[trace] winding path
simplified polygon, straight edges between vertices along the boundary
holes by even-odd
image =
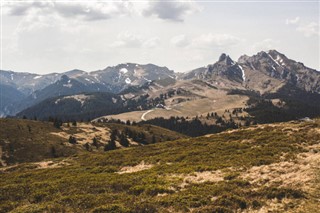
[[[141,120],[146,121],[145,116],[149,113],[155,110],[149,110],[145,112],[144,112],[141,117]]]

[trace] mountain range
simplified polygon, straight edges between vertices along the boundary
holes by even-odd
[[[226,111],[238,108],[246,108],[250,117],[259,117],[263,103],[267,102],[269,107],[262,108],[272,112],[285,113],[287,118],[298,118],[302,116],[315,116],[320,114],[320,72],[288,58],[283,54],[275,50],[262,51],[252,56],[243,55],[236,61],[226,54],[222,54],[216,62],[184,73],[176,73],[166,67],[161,67],[151,64],[143,65],[131,63],[123,64],[92,72],[86,72],[79,70],[74,70],[63,73],[56,73],[44,75],[6,71],[0,71],[1,81],[1,102],[0,112],[2,116],[14,115],[40,118],[45,119],[51,116],[65,117],[67,115],[68,119],[92,119],[108,115],[121,120],[130,120],[139,121],[158,117],[185,116],[193,117],[207,114],[214,111],[222,114]]]
[[[0,77],[1,81],[0,85],[2,90],[1,97],[4,101],[1,103],[0,112],[0,116],[14,115],[18,112],[49,98],[66,95],[72,95],[84,92],[105,92],[118,93],[129,86],[134,85],[140,85],[157,79],[159,80],[167,78],[177,78],[174,72],[165,67],[160,67],[152,64],[142,65],[130,63],[125,64],[120,64],[114,67],[108,67],[103,70],[100,70],[92,72],[87,72],[79,70],[72,70],[67,72],[42,75],[27,73],[0,70]]]

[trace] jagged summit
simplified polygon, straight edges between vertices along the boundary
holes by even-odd
[[[222,53],[219,58],[218,62],[223,62],[227,65],[233,65],[235,63],[230,57],[230,56],[224,53]]]

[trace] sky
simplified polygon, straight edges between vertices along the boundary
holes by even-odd
[[[89,0],[70,0],[66,1],[56,0],[35,1],[29,0],[1,0],[1,69],[42,74],[79,69],[90,72],[119,64],[128,62],[144,64],[151,63],[161,66],[165,66],[177,72],[184,72],[216,62],[221,53],[226,53],[235,61],[242,55],[252,55],[258,52],[275,49],[292,59],[301,62],[314,69],[320,70],[320,34],[319,30],[320,14],[319,1],[279,1],[265,0],[197,1],[186,0],[182,1],[155,1],[121,0],[117,1]]]

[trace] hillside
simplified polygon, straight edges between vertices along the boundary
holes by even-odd
[[[72,95],[68,95],[55,97],[47,99],[16,114],[16,116],[21,118],[26,115],[28,118],[32,118],[36,117],[42,120],[46,120],[50,117],[57,117],[66,121],[69,120],[84,120],[86,121],[96,117],[110,113],[113,114],[125,112],[128,110],[128,107],[124,107],[124,102],[120,96],[108,93],[82,93],[84,94]]]
[[[64,139],[56,135],[60,130],[54,127],[52,123],[27,120],[7,119],[0,119],[0,167],[17,163],[29,162],[36,161],[40,161],[47,158],[66,157],[74,154],[78,151],[76,148],[71,146],[67,146]]]
[[[41,161],[50,158],[55,158],[72,156],[79,153],[88,151],[93,152],[106,152],[105,148],[110,141],[111,135],[113,134],[115,145],[112,149],[134,146],[138,146],[165,141],[174,140],[187,137],[181,134],[162,128],[150,125],[134,125],[114,124],[70,123],[63,123],[60,128],[55,127],[52,122],[44,122],[28,120],[8,119],[0,119],[0,167],[12,165],[19,163]],[[70,136],[74,137],[76,141],[70,141]],[[60,123],[56,121],[55,123]]]
[[[32,168],[29,163],[22,165],[18,168],[2,169],[0,187],[0,212],[7,212],[160,212],[319,212],[320,166],[320,119],[315,120],[299,121],[254,126],[201,137],[184,139],[145,146],[128,148],[102,153],[80,153],[76,156],[69,157],[67,163],[62,163],[66,158],[60,158],[52,160],[51,165],[60,165],[37,168]]]

